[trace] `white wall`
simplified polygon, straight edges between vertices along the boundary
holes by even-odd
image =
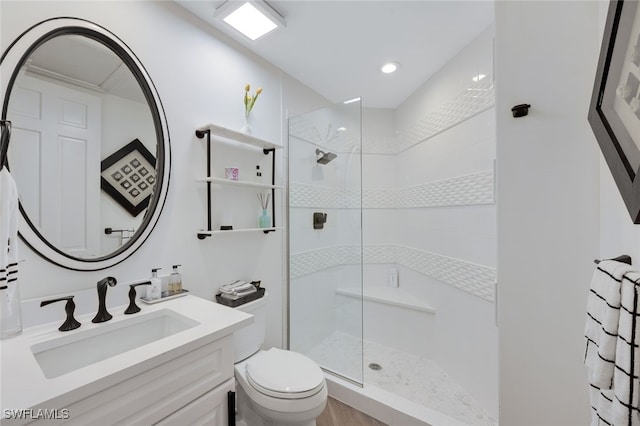
[[[196,128],[210,122],[238,129],[243,125],[243,103],[244,85],[249,82],[255,88],[262,85],[264,91],[252,112],[254,135],[279,143],[284,143],[283,80],[290,84],[286,92],[292,108],[304,109],[307,103],[319,98],[275,68],[228,39],[172,2],[5,2],[0,3],[2,51],[17,36],[32,25],[49,17],[70,16],[91,20],[107,28],[127,43],[145,66],[157,89],[165,109],[172,146],[171,182],[166,204],[157,226],[143,247],[123,263],[103,271],[83,273],[64,270],[45,261],[21,243],[20,250],[24,259],[20,280],[22,298],[27,299],[62,294],[73,294],[85,289],[92,289],[97,281],[107,275],[113,275],[122,283],[148,278],[152,267],[163,267],[163,272],[169,273],[171,264],[183,264],[183,285],[195,295],[211,300],[219,286],[235,279],[260,279],[271,294],[268,318],[269,323],[266,346],[282,345],[284,282],[283,254],[286,240],[285,232],[231,235],[199,241],[195,233],[206,226],[206,193],[204,184],[196,183],[195,179],[205,175],[205,144],[193,135]],[[126,304],[126,285],[120,285],[110,291],[108,298],[111,304]],[[284,154],[282,149],[277,154],[278,181],[285,185]],[[276,197],[277,217],[282,220],[284,198],[281,194]],[[77,313],[93,312],[95,305],[78,304]],[[53,317],[65,315],[52,308],[49,312]]]
[[[499,1],[496,5],[497,146],[499,331],[500,349],[500,423],[507,425],[589,425],[588,390],[583,363],[584,349],[583,335],[586,302],[594,259],[600,255],[599,226],[600,217],[598,148],[586,118],[592,89],[599,47],[598,6],[595,2],[575,2]],[[516,119],[511,116],[511,107],[522,103],[532,104],[529,116]]]

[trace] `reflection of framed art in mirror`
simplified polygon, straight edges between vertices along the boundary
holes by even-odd
[[[134,217],[146,209],[153,191],[156,178],[155,167],[156,159],[139,140],[135,139],[131,142],[101,161],[101,188],[116,201]]]

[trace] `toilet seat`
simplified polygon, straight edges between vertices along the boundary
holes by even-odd
[[[321,391],[325,386],[324,376],[321,369],[309,358],[301,354],[276,348],[272,348],[266,351],[262,351],[253,356],[246,364],[246,375],[248,383],[259,392],[265,395],[282,399],[300,399],[309,397]]]

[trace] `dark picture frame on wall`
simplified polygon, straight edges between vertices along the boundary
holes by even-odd
[[[640,2],[636,0],[611,0],[609,7],[588,118],[604,157],[634,224],[640,224]]]
[[[138,139],[134,140],[112,154],[101,162],[101,189],[108,194],[130,214],[135,217],[147,208],[156,183],[156,159]]]

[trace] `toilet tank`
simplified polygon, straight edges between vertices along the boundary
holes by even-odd
[[[254,301],[244,304],[234,308],[243,312],[248,313],[254,316],[254,322],[251,324],[233,333],[235,357],[234,362],[237,363],[247,358],[257,352],[261,347],[264,342],[266,331],[266,316],[268,293],[265,293],[263,297]]]

